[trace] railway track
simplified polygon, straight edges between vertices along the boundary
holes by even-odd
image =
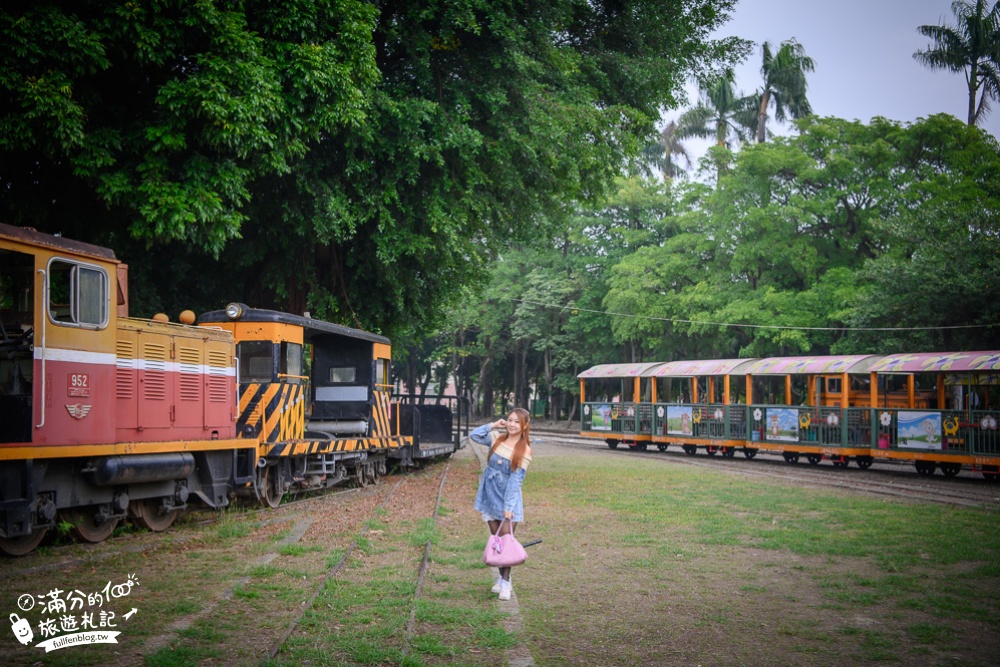
[[[161,548],[157,538],[140,544],[129,544],[134,540],[136,533],[126,533],[95,543],[77,541],[45,547],[44,552],[56,555],[58,560],[37,564],[36,553],[25,557],[26,564],[19,567],[7,567],[0,570],[0,581],[12,579],[35,573],[55,570],[60,571],[73,566],[105,560],[126,553],[145,553]],[[319,492],[292,496],[276,509],[266,508],[248,504],[234,504],[225,510],[215,510],[207,508],[194,508],[186,512],[182,523],[189,526],[209,526],[231,516],[247,517],[251,518],[268,514],[275,515],[260,521],[258,527],[264,527],[271,524],[294,521],[309,510],[309,505],[319,502],[347,502],[366,490],[363,486],[347,488],[334,488]],[[175,527],[167,530],[170,534],[172,544],[179,544],[199,537],[198,533],[179,534]],[[6,559],[8,564],[15,564],[20,560]],[[57,557],[62,554],[66,555],[62,558]]]
[[[383,501],[375,509],[357,536],[338,561],[320,580],[309,599],[303,605],[280,638],[272,645],[265,660],[261,664],[267,664],[277,656],[306,613],[326,586],[328,580],[339,575],[351,557],[360,547],[371,526],[392,502],[398,489],[411,480],[407,477],[403,477],[395,485]],[[408,654],[414,630],[417,602],[421,595],[432,544],[430,539],[425,543],[421,562],[415,571],[416,583],[414,593],[410,603],[409,617],[402,640],[403,645],[402,650],[403,655]],[[442,494],[450,467],[450,462],[445,465],[440,477],[436,499],[430,517],[431,521],[436,525],[441,503]]]
[[[656,450],[637,451],[622,447],[612,451],[605,442],[564,432],[534,429],[531,434],[542,446],[553,445],[595,454],[603,453],[609,456],[630,457],[641,457],[645,460],[686,465],[690,467],[724,471],[744,476],[775,479],[816,487],[836,488],[918,501],[934,502],[957,506],[1000,509],[1000,487],[968,472],[952,478],[938,476],[927,478],[918,476],[911,464],[877,460],[867,471],[853,468],[835,468],[827,464],[811,465],[804,462],[789,464],[778,453],[760,452],[751,462],[738,453],[731,459],[707,456],[701,448],[694,457],[685,453],[676,446],[672,446],[663,453]]]

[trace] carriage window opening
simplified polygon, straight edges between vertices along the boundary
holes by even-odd
[[[250,341],[239,343],[238,348],[240,375],[241,382],[272,382],[273,367],[272,354],[273,344],[265,341]]]
[[[299,344],[286,342],[281,344],[282,349],[281,360],[282,358],[281,373],[286,376],[284,379],[288,384],[301,384],[303,372],[303,346]]]
[[[49,265],[48,274],[48,302],[49,316],[54,322],[66,325],[94,328],[106,327],[108,317],[109,285],[107,274],[101,269],[54,259]]]
[[[841,378],[827,378],[827,389],[828,393],[841,393]]]
[[[354,383],[356,378],[356,367],[336,367],[330,369],[329,382],[335,384]]]

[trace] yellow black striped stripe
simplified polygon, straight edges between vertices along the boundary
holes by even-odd
[[[248,383],[241,392],[239,405],[240,415],[236,425],[242,437],[254,437],[270,442],[303,438],[305,426],[304,409],[304,386],[298,385],[275,383]]]
[[[401,436],[385,438],[345,439],[331,440],[293,440],[270,443],[262,443],[262,455],[270,457],[278,457],[316,455],[335,453],[362,452],[376,452],[404,447],[408,444],[407,439]]]

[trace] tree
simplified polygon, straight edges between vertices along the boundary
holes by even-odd
[[[675,158],[682,158],[690,168],[691,160],[687,150],[677,134],[678,126],[676,121],[672,120],[658,133],[657,141],[646,146],[643,150],[642,173],[647,176],[653,175],[653,169],[658,170],[666,179],[672,179],[683,173],[684,169],[678,164]]]
[[[303,0],[289,5],[249,2],[111,4],[92,0],[46,0],[0,11],[0,219],[115,247],[132,268],[137,302],[175,309],[201,303],[214,308],[232,299],[314,315],[390,334],[432,330],[465,286],[484,280],[489,263],[500,249],[552,232],[580,201],[597,199],[651,133],[660,108],[676,106],[685,79],[743,55],[742,40],[711,41],[708,35],[725,20],[735,0],[629,0],[613,3],[548,2]]]
[[[942,113],[906,126],[876,117],[870,124],[811,116],[798,122],[799,135],[743,148],[715,188],[692,182],[673,189],[662,225],[676,229],[673,235],[627,254],[607,272],[606,309],[638,316],[613,321],[617,340],[640,338],[648,348],[665,339],[665,350],[653,358],[756,356],[838,353],[865,353],[903,349],[993,349],[1000,336],[993,305],[1000,299],[1000,256],[996,250],[1000,227],[1000,150],[994,137]],[[910,331],[863,331],[870,327],[914,329]]]
[[[757,126],[757,143],[764,143],[768,108],[773,103],[775,110],[775,119],[783,123],[789,116],[795,120],[813,113],[806,95],[807,83],[805,74],[814,71],[814,61],[805,55],[803,46],[793,39],[782,43],[776,53],[772,55],[770,42],[765,41],[762,46],[762,59],[761,74],[764,82],[759,93],[760,101]]]
[[[974,5],[963,0],[952,2],[952,9],[957,21],[956,26],[940,25],[922,25],[917,28],[919,33],[933,40],[926,50],[919,50],[912,55],[918,62],[931,69],[944,69],[954,72],[964,72],[968,88],[968,106],[967,123],[971,126],[979,124],[990,111],[991,100],[1000,99],[1000,2],[995,2],[992,9],[985,11],[988,4],[985,0],[976,0]]]
[[[752,98],[735,94],[735,76],[732,70],[727,70],[722,74],[711,78],[700,87],[700,100],[696,106],[682,114],[678,121],[676,136],[680,138],[695,137],[714,139],[719,147],[732,148],[733,142],[746,143],[756,123],[755,105]]]

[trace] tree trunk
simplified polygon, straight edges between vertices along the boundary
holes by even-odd
[[[766,131],[767,108],[769,101],[769,91],[765,90],[762,97],[758,118],[757,139],[757,143],[764,143]]]
[[[971,64],[968,82],[969,93],[968,110],[968,126],[975,126],[978,120],[979,115],[976,111],[976,99],[978,87],[978,80],[977,82],[978,73],[977,62]],[[984,100],[985,98],[985,90],[984,92]]]

